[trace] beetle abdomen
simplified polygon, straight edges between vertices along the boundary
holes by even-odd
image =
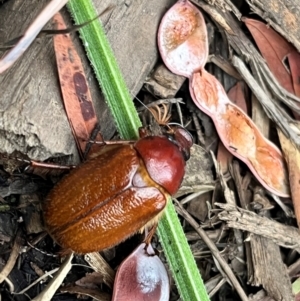
[[[65,248],[70,249],[78,253],[85,253],[102,250],[115,245],[135,233],[145,225],[145,223],[153,218],[164,208],[166,201],[164,195],[157,189],[153,187],[141,188],[135,188],[133,187],[128,189],[96,208],[85,216],[71,223],[64,228],[58,229],[52,234],[56,238],[57,242]]]
[[[44,208],[45,223],[51,225],[51,229],[65,225],[89,211],[98,204],[110,198],[119,192],[130,186],[131,180],[138,168],[139,164],[139,160],[135,152],[129,145],[110,149],[101,155],[80,165],[63,178],[52,190],[48,196]]]

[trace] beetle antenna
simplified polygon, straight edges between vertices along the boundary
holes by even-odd
[[[153,117],[156,122],[160,125],[166,125],[170,119],[171,118],[171,114],[169,114],[169,104],[175,102],[177,103],[182,102],[182,99],[173,99],[167,100],[163,99],[153,102],[148,106],[143,103],[139,98],[135,96],[134,98],[147,110],[148,110]],[[159,107],[162,106],[162,109]]]
[[[146,105],[136,96],[134,96],[134,100],[135,99],[147,110],[148,110],[150,109],[146,106],[148,105]]]
[[[136,96],[133,97],[152,115],[155,121],[159,124],[160,124],[158,115],[146,105]]]

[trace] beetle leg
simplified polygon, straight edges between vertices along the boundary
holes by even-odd
[[[54,163],[50,163],[40,162],[32,160],[29,161],[29,165],[30,164],[28,168],[26,168],[26,170],[27,172],[30,167],[33,168],[44,168],[53,169],[64,170],[68,170],[72,169],[76,167],[75,165],[61,165]]]
[[[136,142],[136,140],[125,140],[105,141],[103,138],[100,131],[100,125],[97,123],[91,134],[90,139],[86,144],[86,148],[83,155],[84,160],[90,159],[98,155],[98,150],[96,147],[108,145],[117,145],[132,144]]]
[[[146,245],[145,250],[149,244],[150,244],[153,237],[156,231],[158,224],[157,222],[153,224],[153,225],[148,232],[143,242],[147,244]]]
[[[97,122],[90,136],[90,140],[86,142],[85,149],[83,155],[83,159],[86,160],[90,157],[92,153],[96,151],[94,147],[93,147],[97,142],[97,144],[99,143],[103,145],[105,145],[106,144],[100,131],[100,124]]]
[[[103,145],[120,145],[131,144],[136,143],[136,140],[113,140],[111,141],[91,141],[91,142],[101,146],[101,145],[105,146]]]
[[[60,175],[62,172],[70,170],[75,168],[77,166],[71,165],[61,165],[54,163],[50,163],[40,162],[32,160],[26,160],[25,162],[29,164],[24,170],[26,173],[30,173],[35,174],[44,178],[49,174],[54,175]]]

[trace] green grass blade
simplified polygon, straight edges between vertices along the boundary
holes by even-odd
[[[141,124],[124,81],[104,32],[102,25],[97,20],[80,29],[80,33],[88,56],[90,60],[107,102],[110,108],[120,134],[122,138],[127,139],[137,138],[138,134],[138,129]],[[158,232],[175,280],[183,301],[209,301],[203,283],[182,229],[181,225],[171,201],[169,203],[159,224]],[[68,8],[76,23],[80,24],[92,19],[97,15],[90,0],[71,0],[68,4]]]
[[[97,79],[101,86],[103,93],[114,118],[118,131],[122,138],[127,139],[131,139],[138,138],[138,129],[141,125],[140,121],[123,78],[120,71],[113,53],[105,34],[104,30],[99,20],[95,20],[87,25],[80,29],[80,34],[87,53],[87,55],[92,64]],[[88,20],[91,20],[98,15],[90,1],[78,0],[72,0],[68,2],[68,8],[72,16],[77,24],[81,24]]]
[[[174,279],[181,296],[182,300],[186,300],[209,301],[209,299],[202,279],[200,275],[192,253],[189,247],[184,233],[173,204],[169,201],[164,216],[159,223],[158,228],[158,232],[167,260],[169,263],[172,273]]]

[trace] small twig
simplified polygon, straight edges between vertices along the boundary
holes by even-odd
[[[90,20],[80,24],[73,25],[72,27],[63,29],[49,29],[41,30],[37,36],[35,38],[39,38],[43,36],[51,37],[55,35],[69,34],[76,31],[94,21],[99,18],[104,14],[105,14],[109,11],[115,6],[112,5],[108,7],[102,12],[94,18]],[[0,50],[2,51],[11,49],[16,46],[17,43],[22,39],[24,35],[15,38],[9,41],[5,42],[4,46],[0,44]]]
[[[277,244],[286,248],[294,249],[300,254],[300,234],[298,229],[293,227],[284,225],[275,221],[268,219],[268,218],[259,216],[253,212],[228,204],[218,203],[214,204],[225,210],[218,214],[220,219],[227,222],[227,226],[231,228],[241,229],[242,230],[269,238]]]
[[[12,65],[26,50],[29,47],[41,30],[53,15],[61,9],[69,0],[52,0],[47,4],[35,20],[31,24],[22,37],[15,46],[15,47],[8,52],[0,61],[0,74],[12,66]]]
[[[102,256],[97,252],[92,252],[94,253],[89,253],[84,256],[84,258],[95,271],[103,276],[103,282],[111,288],[113,287],[115,273]]]
[[[180,203],[175,200],[176,204],[177,204],[176,208],[178,213],[185,218],[190,225],[195,229],[201,238],[206,244],[212,253],[212,254],[218,261],[223,270],[226,274],[238,293],[242,301],[248,301],[248,298],[240,284],[234,274],[230,267],[221,255],[219,251],[215,245],[206,234],[205,232],[199,225],[191,215],[184,209]]]
[[[21,247],[22,247],[21,240],[21,233],[19,230],[16,235],[12,250],[10,254],[9,258],[5,266],[1,272],[0,275],[0,283],[1,283],[6,280],[8,276],[12,270],[20,253]]]
[[[257,69],[264,79],[265,83],[269,86],[270,91],[281,101],[294,110],[298,112],[300,112],[299,104],[300,102],[300,98],[284,89],[280,84],[268,67],[264,64],[260,64],[260,63],[255,61],[253,62],[257,67]]]
[[[201,190],[188,195],[188,196],[183,199],[180,203],[183,205],[195,199],[199,196],[209,191],[213,190],[214,187],[210,185],[203,185]]]
[[[184,104],[183,99],[181,98],[175,98],[165,99],[161,99],[154,101],[147,105],[144,105],[141,100],[140,100],[136,97],[135,97],[143,106],[138,109],[138,113],[139,112],[146,110],[148,108],[154,107],[158,105],[167,104],[175,104],[179,103],[180,104]]]
[[[21,295],[25,293],[27,291],[32,287],[49,276],[51,276],[59,270],[59,268],[56,268],[50,271],[46,271],[43,275],[38,278],[28,286],[21,291],[17,293],[15,292],[14,291],[14,295]]]
[[[250,72],[246,67],[244,62],[237,56],[233,56],[232,60],[233,64],[238,70],[252,91],[263,106],[269,118],[273,120],[286,136],[290,138],[297,146],[300,146],[300,139],[298,134],[290,125],[291,119],[287,116],[279,113],[279,109],[269,97],[262,89],[255,79],[253,77]]]
[[[224,177],[222,173],[222,169],[220,165],[217,161],[215,156],[213,152],[211,150],[211,156],[213,160],[218,177],[220,180],[221,185],[224,192],[224,196],[227,203],[232,205],[236,205],[236,199],[234,194],[232,190],[230,190]],[[243,244],[243,232],[237,229],[233,230],[237,246],[238,254],[238,256],[244,259],[245,258],[245,254]]]
[[[64,280],[67,274],[70,270],[72,266],[71,262],[73,258],[74,254],[70,253],[65,259],[63,263],[59,269],[55,277],[49,282],[47,286],[39,295],[35,297],[32,301],[51,301],[56,291],[62,283]]]
[[[180,123],[183,127],[184,126],[183,122],[183,118],[181,108],[179,102],[176,102],[176,105],[175,103],[179,117]]]
[[[269,193],[268,191],[268,193],[281,208],[287,217],[294,218],[295,218],[295,215],[292,209],[291,209],[282,202],[280,198],[272,193]]]
[[[196,113],[194,112],[192,112],[192,118],[195,126],[198,139],[199,142],[202,147],[205,147],[205,140],[203,136],[203,134],[201,130],[200,124]]]
[[[209,296],[210,298],[215,295],[218,290],[225,284],[226,281],[223,277],[219,282],[214,288],[214,289],[209,292]]]
[[[213,63],[225,72],[231,76],[238,80],[242,80],[242,78],[241,76],[232,65],[226,59],[219,55],[212,54],[208,56],[208,58],[207,63],[211,62]]]
[[[50,257],[59,257],[59,255],[55,255],[50,253],[48,253],[39,249],[40,248],[37,248],[28,241],[27,240],[27,244],[31,247],[29,248],[32,248],[37,251],[40,252],[40,253]]]

